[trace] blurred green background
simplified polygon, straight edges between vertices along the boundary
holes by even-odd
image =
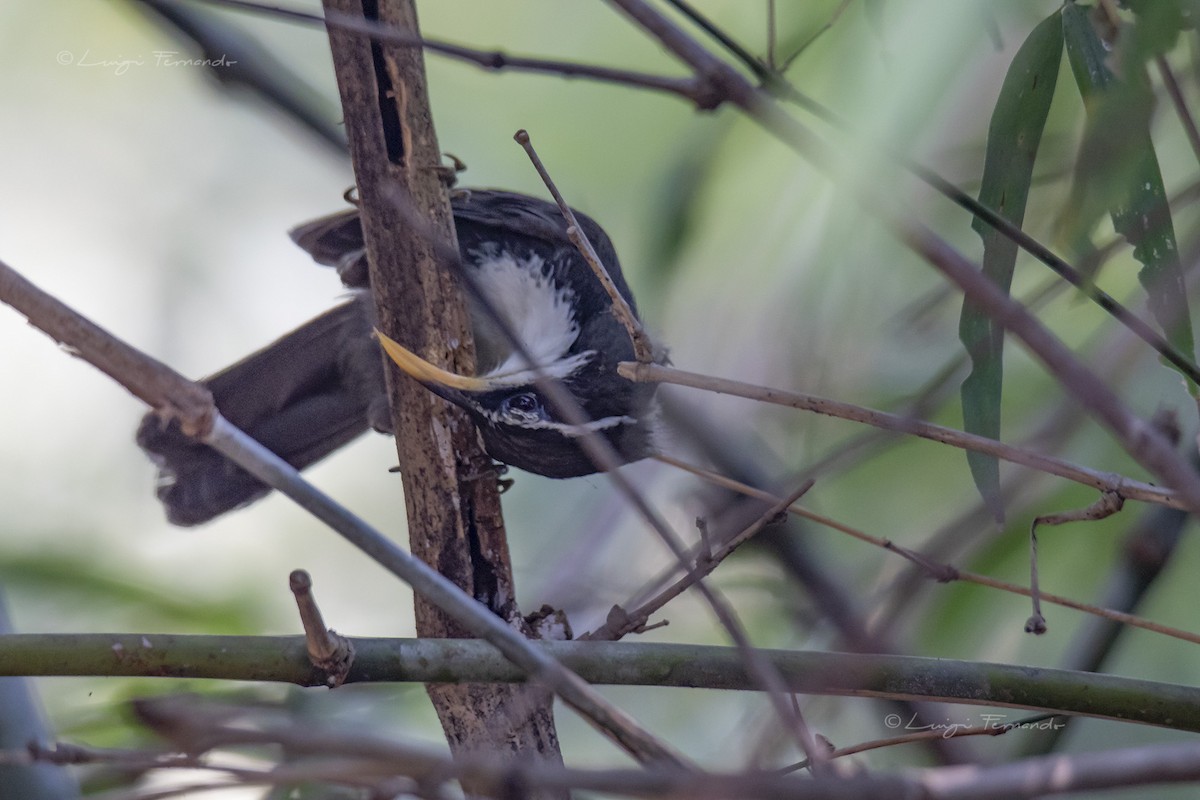
[[[440,146],[468,163],[460,184],[545,193],[512,134],[525,127],[569,202],[600,220],[615,242],[645,319],[683,368],[900,411],[958,357],[958,304],[934,271],[894,240],[838,185],[731,110],[700,114],[676,98],[596,82],[479,69],[430,55],[427,62]],[[0,258],[108,329],[192,377],[213,372],[326,308],[339,297],[339,283],[287,240],[288,227],[337,209],[352,178],[346,159],[246,92],[225,90],[203,69],[158,62],[192,56],[184,43],[125,1],[0,4]],[[27,632],[297,633],[286,575],[307,568],[329,625],[348,635],[413,635],[409,590],[288,502],[275,496],[196,531],[169,528],[152,496],[153,470],[131,441],[142,407],[106,378],[61,351],[9,309],[0,309],[0,571],[17,629]],[[787,72],[791,83],[848,118],[863,140],[815,126],[852,155],[885,145],[929,165],[970,192],[977,188],[989,115],[1009,61],[1029,29],[1057,6],[1048,2],[858,2],[779,2],[779,52],[788,55],[832,22]],[[522,607],[563,606],[579,632],[592,628],[670,560],[602,477],[557,482],[519,473],[505,503]],[[916,548],[979,505],[962,453],[929,443],[904,442],[820,474],[806,504],[847,524]],[[488,49],[682,75],[682,68],[602,2],[441,0],[418,3],[426,35]],[[1028,601],[971,586],[922,584],[887,629],[912,654],[1053,666],[1060,663],[1083,616],[1051,606],[1049,634],[1036,639],[1021,632]],[[606,693],[684,751],[714,768],[742,766],[772,729],[762,699],[744,694],[618,689]],[[1103,469],[1146,477],[1018,346],[1009,346],[1004,438]],[[1091,305],[1062,293],[1039,314],[1143,415],[1176,406],[1191,437],[1196,417],[1178,380]],[[780,476],[811,465],[860,433],[858,426],[735,399],[664,389],[694,407],[744,455]],[[768,556],[751,552],[723,566],[714,577],[763,646],[835,648],[834,632]],[[1088,504],[1094,492],[1036,475],[1010,505],[1007,530],[985,522],[952,533],[958,565],[1017,582],[1027,581],[1027,529],[1032,516]],[[390,440],[372,435],[310,470],[311,480],[403,542],[402,492]],[[1040,549],[1044,589],[1094,601],[1140,507],[1112,519],[1044,532]],[[37,683],[62,735],[97,744],[127,743],[132,735],[114,700],[184,687],[167,682],[57,679]],[[1049,124],[1025,228],[1051,242],[1081,126],[1081,103],[1065,69]],[[832,576],[867,612],[886,611],[903,562],[824,528],[803,533]],[[320,713],[348,719],[367,713],[382,727],[438,741],[440,736],[420,688],[388,686],[302,692]],[[341,118],[323,32],[262,17],[215,11],[258,37],[327,98],[329,119]],[[1107,668],[1135,677],[1191,684],[1200,667],[1196,648],[1164,637],[1127,630]],[[897,169],[866,178],[976,260],[982,248],[966,214]],[[626,467],[677,529],[692,539],[704,485],[657,463]],[[1196,627],[1190,576],[1200,555],[1187,537],[1140,613],[1171,626]],[[809,722],[839,745],[888,735],[880,708],[862,700],[808,700]],[[765,2],[707,0],[696,5],[757,54],[766,48]],[[1169,192],[1187,184],[1198,172],[1174,116],[1162,107],[1154,129]],[[671,607],[655,640],[725,642],[707,610],[686,596]],[[1089,721],[1072,730],[1070,750],[1170,739],[1171,732]],[[613,750],[567,712],[559,720],[571,764],[621,763]],[[1105,289],[1142,310],[1135,262],[1123,251],[1099,278]],[[959,428],[959,369],[941,383],[929,419]],[[1018,296],[1046,282],[1047,271],[1021,260],[1013,290]],[[864,756],[873,765],[920,763],[913,749]],[[974,708],[949,708],[947,722],[979,724]],[[687,436],[667,432],[666,450],[690,457]],[[979,753],[1000,759],[1010,742],[973,742]],[[1194,228],[1194,211],[1175,218],[1182,237]]]

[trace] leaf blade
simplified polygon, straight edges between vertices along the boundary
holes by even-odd
[[[1141,61],[1157,51],[1140,43],[1136,30],[1121,33],[1129,45],[1122,50],[1124,76],[1117,76],[1108,66],[1112,55],[1095,30],[1086,8],[1070,3],[1063,9],[1064,35],[1069,62],[1087,112],[1088,119],[1076,164],[1069,207],[1064,216],[1072,239],[1083,240],[1103,212],[1108,211],[1115,230],[1132,245],[1134,258],[1141,264],[1137,279],[1147,293],[1150,310],[1168,342],[1194,362],[1195,346],[1181,263],[1161,171],[1150,131],[1150,119],[1155,100]],[[1195,383],[1181,371],[1192,396],[1200,394]]]
[[[979,202],[1019,227],[1023,222],[1035,160],[1056,85],[1062,58],[1062,17],[1056,12],[1035,27],[1014,57],[1006,75],[990,121]],[[984,313],[965,301],[960,316],[959,336],[971,360],[972,368],[960,389],[966,431],[996,439],[1000,437],[1003,376],[1003,328]],[[984,245],[983,272],[1007,293],[1010,288],[1018,250],[1014,242],[976,216],[971,226],[980,236]],[[1004,516],[1000,500],[999,465],[996,458],[977,453],[967,453],[968,464],[978,491],[999,521]]]

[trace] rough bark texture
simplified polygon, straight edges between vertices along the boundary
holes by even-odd
[[[439,176],[440,154],[432,122],[421,50],[372,43],[366,37],[331,29],[330,38],[360,199],[380,329],[429,361],[457,372],[473,372],[474,351],[464,302],[452,275],[438,264],[426,236],[412,230],[395,198],[406,195],[416,213],[425,218],[446,241],[453,241],[453,224],[446,185]],[[388,377],[412,551],[515,626],[525,627],[515,602],[510,562],[494,472],[467,415],[423,388],[388,363]],[[429,685],[429,692],[453,750],[535,754],[561,761],[548,694],[532,688],[489,685]],[[416,33],[418,29],[414,0],[325,0],[325,9],[372,19]],[[423,637],[465,637],[465,630],[418,596],[416,600],[417,634]]]

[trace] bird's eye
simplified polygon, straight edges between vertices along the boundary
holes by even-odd
[[[514,395],[506,399],[504,405],[506,411],[525,416],[530,416],[539,415],[540,411],[541,405],[537,397],[533,393],[527,392],[523,392]]]

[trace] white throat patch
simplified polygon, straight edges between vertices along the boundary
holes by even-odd
[[[477,250],[470,253],[480,291],[490,299],[499,313],[504,317],[539,365],[546,365],[559,359],[574,343],[580,331],[572,310],[573,291],[556,287],[551,279],[542,273],[546,262],[540,257],[532,254],[528,259],[516,260],[508,253],[498,256]],[[521,372],[531,368],[520,355],[505,348],[498,358],[499,363],[489,367],[484,377]],[[488,324],[483,313],[474,313],[476,325],[486,329],[495,327]],[[494,341],[500,340],[499,332],[495,331]]]

